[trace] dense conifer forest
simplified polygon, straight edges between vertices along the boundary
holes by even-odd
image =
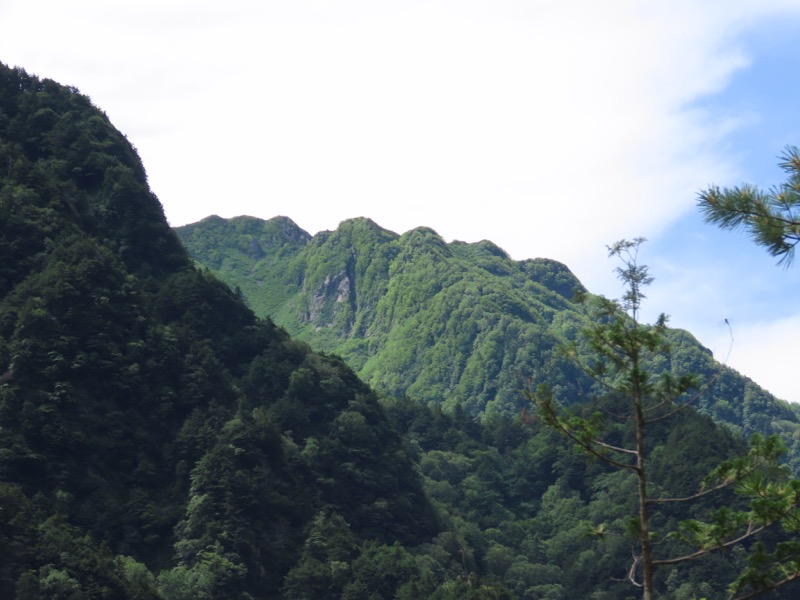
[[[334,598],[626,599],[639,595],[626,579],[633,544],[623,533],[634,508],[633,479],[593,460],[541,423],[522,392],[519,378],[548,384],[579,412],[592,387],[556,348],[560,339],[578,340],[583,317],[570,298],[581,287],[564,266],[544,260],[513,263],[493,244],[446,244],[428,229],[397,236],[361,219],[313,239],[287,220],[209,220],[211,232],[191,231],[194,261],[166,221],[133,145],[78,91],[0,64],[0,598],[39,599],[305,599]],[[748,451],[742,432],[780,433],[790,449],[789,462],[796,465],[797,412],[734,372],[723,368],[708,399],[651,430],[650,471],[666,494],[688,494],[721,461]],[[741,548],[657,573],[656,588],[664,598],[722,598],[747,556]],[[651,367],[717,373],[718,365],[684,332],[674,332],[674,364]],[[691,514],[665,507],[653,527],[674,532],[680,521],[716,507],[738,507],[743,500],[731,494],[693,506]],[[241,266],[233,290],[211,271],[227,276]],[[764,543],[785,538],[770,532]],[[664,541],[680,549],[680,538]]]

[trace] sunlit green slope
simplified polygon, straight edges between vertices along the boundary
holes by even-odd
[[[431,229],[421,227],[399,236],[364,218],[345,221],[335,230],[310,236],[285,217],[270,219],[211,217],[175,230],[195,260],[238,289],[257,313],[270,318],[317,349],[341,355],[368,383],[390,395],[409,397],[450,409],[459,404],[471,413],[517,414],[527,404],[522,390],[543,382],[549,383],[563,402],[578,402],[592,394],[593,383],[558,351],[561,342],[575,338],[586,317],[572,300],[575,292],[584,288],[564,264],[545,259],[515,261],[493,243],[446,242]],[[782,433],[790,444],[797,444],[798,412],[794,406],[778,400],[738,372],[721,366],[687,331],[672,331],[673,353],[656,368],[702,373],[712,385],[696,402],[699,409],[739,432]]]

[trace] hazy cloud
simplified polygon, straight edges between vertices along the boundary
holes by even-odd
[[[592,290],[608,292],[612,279],[603,246],[622,237],[656,237],[694,207],[696,191],[713,182],[737,180],[741,166],[724,141],[731,132],[759,117],[758,112],[716,114],[702,108],[698,101],[720,92],[753,60],[742,42],[743,33],[798,11],[797,1],[613,1],[407,0],[403,2],[295,0],[291,2],[150,0],[124,3],[103,1],[0,0],[0,60],[77,87],[102,108],[139,149],[154,189],[174,226],[212,215],[288,215],[310,232],[335,228],[342,219],[364,215],[398,233],[419,225],[431,226],[448,239],[491,239],[518,259],[543,255],[566,262]],[[669,284],[697,296],[706,274]]]

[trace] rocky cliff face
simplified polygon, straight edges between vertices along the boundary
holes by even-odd
[[[336,273],[326,276],[321,285],[310,294],[307,311],[304,318],[306,322],[311,323],[318,330],[324,328],[334,327],[338,322],[341,326],[343,335],[347,335],[352,331],[353,317],[357,310],[355,287],[351,278],[352,268],[345,268]],[[344,320],[340,316],[344,314]]]

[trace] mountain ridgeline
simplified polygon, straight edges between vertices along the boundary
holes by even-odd
[[[490,241],[445,243],[432,229],[421,227],[397,236],[364,217],[342,222],[335,231],[309,235],[284,216],[264,221],[251,217],[224,219],[215,216],[175,229],[195,261],[237,289],[259,316],[268,317],[317,349],[338,354],[370,385],[390,396],[403,396],[450,411],[458,405],[472,415],[514,415],[528,407],[524,391],[546,382],[562,402],[574,405],[598,392],[593,382],[559,351],[564,342],[574,341],[587,320],[582,307],[572,302],[576,292],[586,291],[565,265],[546,259],[515,261]],[[755,433],[782,435],[791,448],[793,466],[800,467],[800,413],[794,405],[779,400],[736,371],[720,365],[687,331],[671,330],[672,354],[653,368],[679,373],[699,372],[711,385],[696,401],[697,409],[745,436]]]
[[[535,372],[564,375],[559,384],[566,388],[574,378],[568,363],[551,352],[559,330],[569,330],[578,324],[569,298],[582,286],[562,264],[540,259],[516,264],[491,242],[446,244],[434,231],[422,227],[400,236],[382,229],[368,219],[347,220],[335,231],[310,237],[286,217],[265,222],[245,217],[225,221],[214,216],[197,224],[176,229],[199,265],[206,266],[240,291],[259,315],[268,315],[292,333],[324,351],[339,353],[371,385],[392,396],[406,395],[451,409],[458,404],[471,413],[518,410],[527,378]]]
[[[633,508],[635,480],[587,459],[528,413],[521,391],[531,382],[546,382],[572,403],[590,394],[592,384],[554,349],[562,339],[575,339],[584,318],[570,300],[580,285],[564,266],[544,260],[513,262],[493,244],[446,244],[430,229],[418,229],[399,237],[364,219],[344,223],[337,231],[311,237],[287,219],[211,219],[178,231],[202,267],[198,268],[168,223],[132,144],[77,90],[0,65],[0,600],[105,599],[157,600],[562,599],[624,600],[637,593],[626,580],[632,543],[623,533],[598,538],[592,531],[624,532]],[[649,431],[651,475],[665,495],[684,496],[719,462],[747,451],[739,432],[779,431],[789,443],[797,430],[795,412],[731,370],[723,370],[699,412],[686,411]],[[666,598],[719,597],[745,562],[735,551],[657,572],[656,588]],[[716,370],[711,357],[685,333],[676,332],[672,362],[658,368]],[[661,531],[674,531],[687,514],[666,506],[652,523]],[[680,540],[665,537],[662,548],[681,547]],[[356,376],[355,369],[385,395],[380,395]],[[711,508],[730,506],[737,499],[725,497]],[[300,338],[346,359],[318,352]]]
[[[267,320],[259,320],[222,282],[196,269],[166,220],[133,147],[78,90],[0,66],[0,502],[0,598],[124,598],[138,576],[141,598],[158,596],[148,568],[161,575],[169,597],[241,597],[248,590],[259,590],[257,597],[277,597],[285,574],[299,558],[308,526],[320,519],[345,521],[353,536],[381,543],[418,544],[437,532],[437,523],[412,462],[374,395],[339,359],[318,355]]]

